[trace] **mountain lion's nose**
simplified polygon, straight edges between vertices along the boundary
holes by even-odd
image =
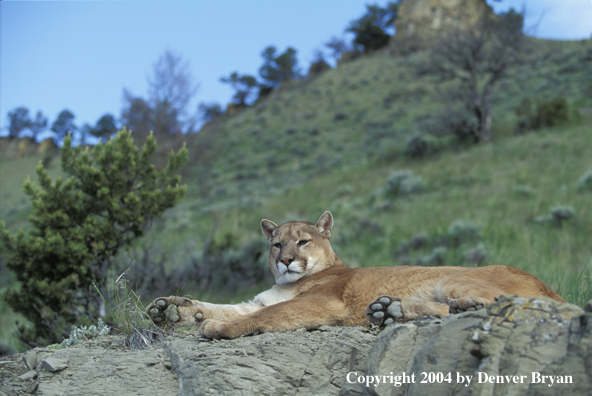
[[[280,261],[286,265],[287,266],[291,265],[289,264],[295,259],[291,258],[280,258]]]

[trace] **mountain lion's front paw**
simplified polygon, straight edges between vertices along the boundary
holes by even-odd
[[[231,339],[239,337],[242,333],[234,326],[230,323],[225,321],[214,319],[205,319],[199,326],[199,332],[201,336],[212,339]]]
[[[368,305],[365,312],[367,320],[372,324],[381,327],[397,322],[401,322],[405,321],[401,306],[401,298],[390,296],[380,296]]]
[[[146,312],[155,324],[163,328],[172,327],[174,328],[186,326],[195,326],[202,322],[204,318],[204,313],[198,301],[194,301],[181,297],[172,296],[168,297],[163,297],[156,299],[150,303],[146,309]]]

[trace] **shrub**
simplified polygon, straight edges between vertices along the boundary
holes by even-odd
[[[487,251],[483,243],[479,243],[478,245],[463,252],[463,256],[466,262],[474,266],[478,266],[485,263],[487,259]]]
[[[463,244],[475,241],[480,240],[480,227],[471,222],[455,221],[449,228],[445,238],[450,245],[457,247]]]
[[[592,170],[590,170],[579,179],[577,183],[577,187],[578,191],[592,191]]]
[[[433,249],[431,253],[425,256],[418,258],[415,265],[428,266],[441,266],[445,264],[445,255],[447,251],[447,247],[440,246]]]
[[[404,153],[408,156],[412,158],[422,158],[432,154],[436,153],[442,149],[443,143],[441,138],[437,138],[431,135],[416,135],[407,142],[406,147]]]
[[[19,337],[23,342],[36,345],[60,342],[67,333],[67,328],[76,323],[89,325],[99,317],[103,304],[93,287],[93,282],[103,290],[111,260],[119,250],[141,236],[152,218],[160,216],[165,210],[175,205],[186,194],[186,186],[180,184],[180,177],[175,174],[187,159],[187,151],[184,147],[177,154],[170,152],[168,165],[160,171],[150,162],[157,146],[151,134],[142,148],[135,147],[130,132],[123,130],[106,144],[99,144],[92,149],[72,146],[71,136],[66,136],[61,152],[61,164],[67,179],[58,178],[54,183],[41,163],[37,168],[40,187],[27,180],[23,188],[33,203],[33,212],[29,219],[31,226],[27,232],[20,230],[15,236],[6,230],[4,223],[0,223],[0,241],[7,258],[7,267],[15,273],[20,286],[7,291],[2,295],[14,311],[21,313],[34,324],[31,329],[19,324]]]
[[[533,126],[535,129],[545,127],[551,127],[566,122],[568,119],[568,107],[566,99],[563,97],[557,97],[548,101],[539,103],[537,106],[536,117]]]
[[[534,221],[538,223],[551,223],[559,227],[562,227],[563,223],[568,220],[574,217],[576,213],[574,209],[570,207],[558,206],[550,209],[550,215],[537,216]]]
[[[553,220],[557,225],[561,226],[563,222],[572,218],[575,216],[575,211],[574,209],[570,207],[565,207],[559,206],[557,207],[551,208],[551,216]]]
[[[420,135],[416,135],[407,142],[405,150],[405,154],[413,158],[420,158],[424,157],[428,154],[429,150],[429,145],[425,138]]]
[[[531,187],[527,185],[517,185],[512,188],[512,192],[516,195],[524,197],[531,197],[535,195],[536,191]]]
[[[551,127],[566,122],[568,119],[569,113],[567,101],[564,97],[557,97],[547,101],[532,102],[529,98],[524,98],[515,111],[519,118],[518,123],[518,132],[524,132],[528,130],[534,130],[547,127]]]
[[[426,187],[427,183],[420,177],[414,176],[412,171],[408,170],[401,171],[396,171],[391,174],[387,180],[387,184],[384,190],[386,195],[391,196],[405,195],[421,191]]]
[[[104,323],[100,317],[98,320],[97,326],[93,325],[87,328],[86,326],[77,327],[72,324],[71,331],[69,337],[63,340],[61,344],[62,346],[67,347],[73,346],[79,344],[80,342],[95,338],[100,336],[104,336],[110,334],[111,328]]]

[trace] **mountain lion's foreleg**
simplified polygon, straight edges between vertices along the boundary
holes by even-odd
[[[219,339],[232,339],[240,336],[273,331],[289,331],[304,327],[309,329],[324,325],[338,325],[347,315],[347,311],[343,302],[337,299],[326,299],[312,296],[307,298],[299,298],[286,301],[265,307],[255,312],[245,315],[226,320],[208,319],[202,322],[199,327],[200,334],[205,337]]]
[[[150,303],[146,309],[147,313],[156,324],[162,327],[173,327],[194,326],[198,325],[207,319],[232,320],[243,315],[254,312],[263,306],[252,302],[233,305],[217,304],[206,303],[181,297],[171,296],[156,299]]]

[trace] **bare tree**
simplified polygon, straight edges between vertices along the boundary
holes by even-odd
[[[147,100],[134,96],[128,91],[124,89],[124,106],[121,117],[122,123],[140,135],[146,135],[151,131],[158,135],[169,133],[193,133],[197,122],[196,115],[189,112],[189,106],[198,89],[198,85],[193,82],[188,62],[184,62],[182,58],[168,50],[153,65],[153,73],[148,79],[149,88]]]
[[[518,13],[513,9],[501,15],[484,15],[475,27],[454,31],[444,37],[432,51],[429,65],[422,71],[439,76],[441,80],[454,80],[458,83],[448,94],[446,100],[450,103],[459,103],[467,116],[473,119],[460,119],[459,133],[472,137],[476,142],[489,140],[491,136],[492,118],[492,93],[495,87],[511,67],[518,62],[524,41],[523,27],[524,11]]]

